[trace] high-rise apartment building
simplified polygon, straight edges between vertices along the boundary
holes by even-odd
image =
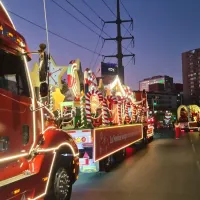
[[[186,52],[182,53],[182,67],[183,85],[183,91],[184,103],[187,104],[195,104],[200,105],[200,48]]]
[[[165,75],[164,76],[158,75],[160,76],[154,76],[150,78],[147,78],[141,81],[139,81],[139,90],[141,91],[146,90],[144,91],[149,91],[150,88],[148,87],[151,85],[159,83],[157,84],[163,84],[164,86],[164,91],[169,92],[171,92],[173,89],[173,78]]]

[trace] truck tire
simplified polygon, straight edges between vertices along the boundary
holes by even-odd
[[[107,173],[111,171],[111,163],[109,162],[105,162],[104,165],[104,169],[106,173],[107,171]]]
[[[53,170],[51,177],[50,184],[50,188],[49,188],[47,196],[46,195],[45,200],[70,200],[72,191],[72,168],[71,170],[70,165],[68,166],[66,166],[66,161],[64,162],[65,161],[61,159],[58,163],[56,159],[56,165]]]
[[[111,171],[111,157],[109,156],[103,160],[103,163],[104,171],[108,173],[109,172]]]

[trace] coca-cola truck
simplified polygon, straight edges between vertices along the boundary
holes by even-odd
[[[53,114],[48,110],[48,106],[46,106],[36,100],[36,96],[32,85],[29,72],[28,63],[31,59],[26,42],[23,36],[17,32],[15,27],[3,4],[0,2],[0,200],[14,199],[18,200],[25,199],[34,200],[38,199],[69,200],[71,195],[72,188],[72,184],[77,180],[79,171],[78,149],[72,137],[64,131],[57,128],[56,122]],[[40,93],[43,97],[48,94],[48,88],[45,71],[47,64],[45,49],[45,45],[40,45],[40,50],[37,52],[40,57],[40,79],[43,80],[40,89]]]

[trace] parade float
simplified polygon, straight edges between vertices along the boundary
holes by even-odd
[[[152,123],[148,123],[148,113],[147,94],[144,92],[133,92],[127,85],[122,85],[118,76],[116,76],[113,82],[105,86],[103,79],[97,79],[94,73],[87,67],[83,73],[81,68],[81,64],[79,59],[71,61],[68,66],[64,66],[58,67],[51,57],[50,61],[49,84],[51,92],[50,97],[50,109],[57,119],[61,118],[59,126],[68,133],[71,134],[79,148],[80,156],[79,160],[80,164],[80,171],[85,172],[96,172],[103,169],[108,170],[113,160],[119,160],[124,158],[126,148],[140,141],[144,142],[153,137],[153,127]],[[38,71],[33,68],[32,81],[36,83],[37,76],[33,71]],[[35,64],[34,68],[37,68],[37,64]]]
[[[196,105],[187,105],[189,106],[184,105],[180,105],[177,110],[177,114],[178,120],[180,124],[182,130],[189,131],[197,131],[198,129],[198,123],[200,119],[200,107]]]

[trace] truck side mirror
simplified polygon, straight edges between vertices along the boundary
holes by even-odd
[[[40,96],[42,97],[46,97],[48,94],[48,84],[45,82],[44,82],[40,84]]]
[[[38,51],[40,55],[39,60],[39,76],[40,82],[42,82],[46,81],[47,77],[48,65],[48,56],[47,56],[45,51],[46,47],[46,45],[44,44],[40,44],[39,46],[40,50]]]

